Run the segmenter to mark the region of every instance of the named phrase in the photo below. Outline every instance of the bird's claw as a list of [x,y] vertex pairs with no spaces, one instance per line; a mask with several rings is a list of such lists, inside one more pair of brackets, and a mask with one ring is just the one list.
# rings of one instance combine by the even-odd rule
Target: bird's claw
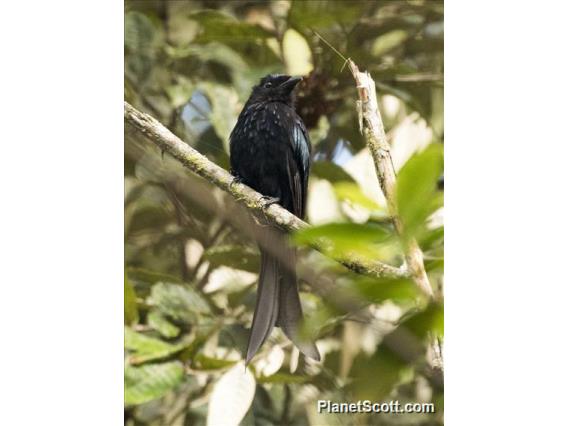
[[235,174],[232,180],[229,184],[229,190],[233,191],[233,185],[238,184],[243,182],[243,180],[240,176],[236,175]]
[[266,209],[272,205],[280,202],[280,198],[276,197],[272,197],[264,195],[261,198],[262,206],[265,210]]

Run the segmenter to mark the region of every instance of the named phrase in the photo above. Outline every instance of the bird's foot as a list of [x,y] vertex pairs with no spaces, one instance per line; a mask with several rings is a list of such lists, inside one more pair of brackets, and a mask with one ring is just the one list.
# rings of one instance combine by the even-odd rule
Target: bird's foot
[[229,190],[232,191],[233,189],[233,185],[241,183],[243,183],[243,180],[241,176],[234,174],[233,180],[229,183]]
[[272,197],[263,195],[261,198],[262,206],[265,210],[266,209],[272,205],[280,202],[280,198],[276,197]]

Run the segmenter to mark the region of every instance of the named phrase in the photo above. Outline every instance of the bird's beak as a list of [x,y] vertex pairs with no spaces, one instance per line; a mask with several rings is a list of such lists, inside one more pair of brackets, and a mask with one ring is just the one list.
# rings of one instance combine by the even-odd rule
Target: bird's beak
[[290,77],[288,80],[283,83],[282,83],[280,87],[288,91],[289,92],[291,92],[300,81],[302,81],[302,77]]

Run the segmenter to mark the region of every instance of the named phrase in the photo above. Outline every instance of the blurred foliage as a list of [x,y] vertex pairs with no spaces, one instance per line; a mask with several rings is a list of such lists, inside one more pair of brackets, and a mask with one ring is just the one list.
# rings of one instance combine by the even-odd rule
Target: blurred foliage
[[[255,301],[259,255],[255,244],[191,196],[197,182],[179,163],[141,140],[141,136],[126,128],[125,141],[125,422],[129,425],[303,425],[314,424],[398,425],[443,424],[443,391],[424,367],[430,336],[443,337],[443,227],[440,219],[443,196],[437,184],[443,172],[443,2],[432,0],[384,1],[212,1],[125,0],[125,100],[157,118],[181,138],[222,167],[228,168],[228,136],[253,85],[268,72],[307,74],[300,87],[297,108],[309,129],[314,149],[307,220],[316,226],[295,235],[294,242],[302,247],[298,270],[329,278],[333,287],[325,289],[311,283],[302,283],[302,298],[307,316],[305,332],[317,337],[323,361],[317,364],[298,356],[278,328],[246,371],[242,362]],[[323,40],[373,74],[398,175],[397,202],[406,232],[403,238],[416,237],[423,249],[428,273],[438,295],[436,303],[428,303],[409,279],[387,280],[355,274],[308,248],[324,240],[329,254],[354,253],[400,266],[403,260],[400,241],[388,219],[371,160],[358,129],[355,85],[341,58]],[[435,402],[436,414],[319,414],[315,404],[319,398],[344,403],[368,398],[374,401]],[[407,357],[400,337],[412,347],[416,356]],[[211,186],[208,196],[219,198],[221,192]]]

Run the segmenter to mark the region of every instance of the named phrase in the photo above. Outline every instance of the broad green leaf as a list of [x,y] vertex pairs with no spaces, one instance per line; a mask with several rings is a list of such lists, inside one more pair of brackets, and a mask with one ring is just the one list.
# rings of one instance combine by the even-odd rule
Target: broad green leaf
[[308,75],[313,69],[313,61],[310,48],[304,37],[299,33],[293,29],[288,29],[285,33],[283,39],[283,53],[285,62],[287,66],[287,73],[290,75]]
[[256,382],[250,371],[245,367],[244,363],[240,362],[223,374],[219,380],[214,385],[213,390],[210,396],[207,419],[207,426],[238,425],[244,417],[252,403],[255,394]]
[[127,364],[125,368],[125,405],[136,405],[160,398],[170,391],[174,389],[182,382],[184,374],[183,365],[177,361],[158,364],[148,364],[136,367]]
[[175,320],[191,324],[197,323],[201,314],[208,315],[212,312],[207,302],[200,293],[191,286],[169,283],[159,282],[152,287],[151,293],[148,299],[148,303],[155,306],[164,314]]
[[215,246],[205,251],[204,258],[210,262],[212,266],[216,267],[221,266],[226,266],[231,268],[243,270],[256,273],[259,269],[260,261],[258,252],[247,247],[241,246],[226,245],[224,246]]
[[125,330],[125,348],[133,353],[128,356],[127,361],[131,364],[139,364],[153,360],[165,358],[170,356],[180,351],[189,345],[185,344],[170,344],[134,331],[127,327]]
[[160,312],[155,310],[151,310],[148,314],[147,322],[150,327],[157,331],[166,338],[174,338],[178,336],[180,332],[180,329],[165,318]]
[[335,184],[335,183],[344,182],[355,183],[355,181],[343,168],[339,166],[334,163],[327,161],[316,161],[312,166],[311,173],[318,178],[325,179]]
[[376,202],[365,195],[357,183],[345,182],[338,182],[333,185],[335,193],[338,199],[343,201],[347,201],[365,208],[371,211],[383,210]]
[[434,335],[443,336],[444,332],[444,315],[443,306],[436,303],[431,303],[426,309],[412,316],[403,323],[402,325],[411,331],[418,337],[422,339],[426,338],[430,332],[434,334]]
[[371,258],[387,258],[392,256],[396,250],[396,244],[394,241],[392,231],[384,227],[372,224],[338,223],[332,223],[319,226],[307,228],[294,234],[293,239],[297,244],[320,247],[325,253],[333,257],[342,257],[350,253],[354,253]]
[[138,322],[138,313],[136,299],[136,294],[134,289],[128,278],[126,271],[125,270],[124,283],[124,320],[125,324],[131,325]]
[[443,170],[443,148],[441,144],[432,143],[425,150],[412,156],[400,170],[397,181],[396,194],[399,214],[405,228],[406,237],[415,235],[428,217],[443,204],[443,194],[436,190],[436,183]]

